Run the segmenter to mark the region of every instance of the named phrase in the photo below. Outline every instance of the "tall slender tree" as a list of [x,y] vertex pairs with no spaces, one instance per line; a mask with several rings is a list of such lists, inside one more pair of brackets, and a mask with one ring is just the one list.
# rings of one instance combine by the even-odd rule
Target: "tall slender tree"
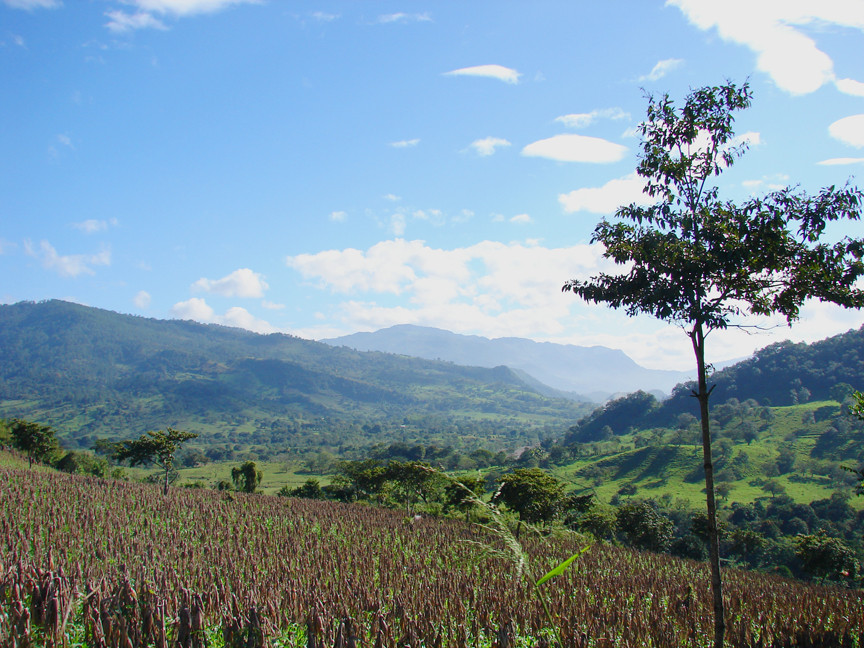
[[709,366],[706,362],[706,337],[713,331],[743,325],[739,318],[746,315],[781,316],[791,325],[805,300],[813,298],[849,307],[864,306],[864,292],[856,288],[856,281],[864,275],[864,241],[847,237],[831,244],[820,241],[828,222],[845,219],[859,220],[864,196],[856,187],[829,187],[812,196],[793,186],[738,204],[722,200],[714,180],[746,151],[747,144],[734,139],[733,113],[751,106],[750,86],[731,84],[697,89],[688,94],[683,106],[677,108],[668,95],[648,98],[647,117],[641,125],[642,147],[637,172],[646,182],[644,191],[654,203],[620,207],[613,222],[603,219],[596,227],[591,240],[605,245],[604,256],[627,268],[620,274],[599,274],[586,281],[568,280],[562,288],[590,301],[624,309],[628,315],[646,314],[680,325],[690,339],[696,360],[697,384],[692,393],[698,403],[701,422],[714,618],[714,648],[723,647],[725,628],[709,418]]

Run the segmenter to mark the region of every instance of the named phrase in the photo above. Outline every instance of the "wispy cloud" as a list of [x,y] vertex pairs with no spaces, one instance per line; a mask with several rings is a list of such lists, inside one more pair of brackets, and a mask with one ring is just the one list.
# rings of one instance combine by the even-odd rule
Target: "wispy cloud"
[[28,10],[57,8],[63,5],[60,0],[3,0],[4,4],[12,8]]
[[628,152],[627,148],[604,139],[573,134],[563,134],[534,142],[523,148],[522,155],[530,157],[540,157],[558,161],[596,163],[610,163],[620,161]]
[[839,165],[860,164],[864,164],[864,158],[843,157],[841,158],[833,158],[824,160],[817,163],[818,165],[825,166],[835,166]]
[[476,140],[469,145],[479,156],[484,157],[493,155],[497,148],[511,146],[511,143],[505,139],[493,137],[486,137],[486,138]]
[[347,212],[343,211],[334,211],[329,214],[329,219],[335,222],[344,222],[347,218]]
[[427,13],[410,13],[396,12],[398,13],[386,14],[381,15],[377,18],[376,22],[380,24],[404,23],[421,22],[431,22],[432,20],[431,16]]
[[89,219],[84,221],[72,224],[72,227],[88,234],[96,233],[97,232],[107,230],[109,226],[116,226],[118,223],[117,219],[111,218],[113,219],[105,220]]
[[262,275],[247,268],[241,268],[218,280],[213,280],[202,278],[192,284],[191,289],[195,291],[207,292],[225,297],[260,298],[269,287]]
[[61,276],[73,278],[85,274],[91,275],[96,274],[92,266],[107,266],[111,264],[111,253],[109,248],[105,247],[97,254],[60,255],[48,241],[42,240],[37,250],[30,241],[25,241],[25,250],[27,254],[39,260],[44,268],[56,272]]
[[393,141],[389,145],[394,148],[409,148],[417,146],[420,142],[420,139],[414,138],[416,139]]
[[245,4],[257,4],[261,0],[121,0],[121,4],[133,7],[132,11],[117,9],[111,9],[105,12],[108,21],[105,26],[114,33],[123,33],[143,29],[155,29],[164,30],[169,27],[157,16],[169,16],[174,18],[215,12],[226,9],[234,5]]
[[149,13],[143,12],[129,13],[119,10],[110,10],[105,13],[106,17],[110,20],[104,25],[111,31],[115,33],[124,33],[141,29],[145,29],[149,28],[153,29],[166,30],[167,26],[161,21]]
[[684,62],[683,59],[670,58],[657,62],[650,72],[646,75],[640,76],[638,81],[656,81],[664,77],[672,71],[682,66]]
[[496,79],[511,84],[517,84],[521,75],[518,71],[499,65],[482,65],[457,69],[444,73],[447,76],[465,76],[484,77]]
[[570,128],[583,128],[588,126],[593,123],[598,119],[602,119],[621,120],[630,118],[630,114],[617,107],[603,109],[596,109],[588,113],[579,113],[563,115],[556,118],[555,121],[561,123]]
[[516,224],[529,224],[533,222],[532,218],[528,213],[523,213],[514,216],[510,218],[510,222]]
[[323,22],[331,22],[336,20],[340,18],[340,14],[334,14],[318,11],[311,13],[312,18],[318,21]]

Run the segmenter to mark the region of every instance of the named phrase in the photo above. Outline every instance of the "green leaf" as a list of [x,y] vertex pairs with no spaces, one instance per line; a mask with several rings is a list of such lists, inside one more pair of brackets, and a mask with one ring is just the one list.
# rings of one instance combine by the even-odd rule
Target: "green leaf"
[[540,585],[549,580],[562,574],[573,562],[590,548],[590,545],[587,545],[580,550],[558,565],[543,576],[536,582],[535,586],[539,587]]

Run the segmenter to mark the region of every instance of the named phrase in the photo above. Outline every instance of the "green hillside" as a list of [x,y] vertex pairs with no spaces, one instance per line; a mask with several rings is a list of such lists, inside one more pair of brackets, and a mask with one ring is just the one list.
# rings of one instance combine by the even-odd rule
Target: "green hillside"
[[362,353],[279,334],[261,335],[238,329],[173,320],[163,321],[125,315],[60,301],[0,305],[0,418],[23,417],[55,426],[67,445],[87,447],[98,437],[129,437],[169,426],[199,432],[205,442],[259,447],[259,452],[287,447],[362,446],[390,439],[434,441],[467,446],[485,444],[518,447],[571,425],[588,411],[589,405],[541,395],[506,367],[476,368],[380,353]]

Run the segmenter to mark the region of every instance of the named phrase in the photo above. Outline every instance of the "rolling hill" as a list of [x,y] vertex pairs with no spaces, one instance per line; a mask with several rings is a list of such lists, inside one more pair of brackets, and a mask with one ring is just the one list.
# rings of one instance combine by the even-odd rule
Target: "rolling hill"
[[146,429],[181,427],[221,442],[275,446],[363,445],[389,439],[420,439],[462,444],[505,438],[508,445],[535,441],[543,430],[561,430],[591,409],[588,404],[544,396],[508,367],[481,368],[380,353],[364,353],[279,334],[261,335],[238,329],[173,320],[163,321],[131,316],[60,301],[0,305],[0,416],[30,418],[54,425],[65,439],[86,447],[98,437],[136,436]]

